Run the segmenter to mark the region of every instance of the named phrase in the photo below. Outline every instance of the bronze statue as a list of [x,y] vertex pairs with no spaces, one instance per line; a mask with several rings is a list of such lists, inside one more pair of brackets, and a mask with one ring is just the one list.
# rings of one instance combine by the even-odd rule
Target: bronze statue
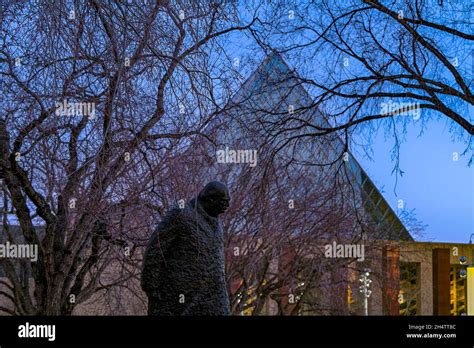
[[218,218],[229,207],[230,197],[227,187],[222,183],[215,181],[207,184],[198,195],[182,208],[175,208],[169,211],[152,235],[145,251],[141,284],[148,297],[148,315],[230,315],[230,306],[225,277],[225,267],[223,233],[222,225]]

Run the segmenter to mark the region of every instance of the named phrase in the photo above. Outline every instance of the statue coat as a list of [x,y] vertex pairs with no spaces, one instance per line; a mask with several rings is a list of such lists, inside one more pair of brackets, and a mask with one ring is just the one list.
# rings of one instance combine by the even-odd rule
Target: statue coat
[[222,225],[218,218],[208,215],[196,198],[186,204],[183,209],[176,208],[169,211],[150,238],[145,252],[141,284],[149,299],[148,315],[230,315],[230,306],[225,277],[225,263]]

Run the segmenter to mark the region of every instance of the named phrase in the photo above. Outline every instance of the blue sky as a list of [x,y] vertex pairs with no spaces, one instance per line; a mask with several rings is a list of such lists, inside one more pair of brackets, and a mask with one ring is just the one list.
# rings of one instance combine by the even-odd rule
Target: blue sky
[[[410,122],[406,128],[405,140],[400,147],[400,168],[404,173],[402,177],[392,174],[394,163],[392,159],[392,148],[395,140],[381,131],[371,140],[372,159],[366,158],[361,148],[351,146],[351,151],[379,189],[396,213],[401,213],[397,208],[397,200],[403,199],[406,211],[415,211],[416,217],[422,224],[427,225],[422,236],[415,236],[416,240],[439,242],[458,242],[467,243],[474,230],[474,164],[468,168],[468,162],[473,157],[472,149],[464,156],[460,156],[458,161],[453,161],[453,152],[461,154],[465,151],[469,138],[466,131],[434,113],[427,114],[423,110],[422,115],[425,128],[422,136],[420,134],[422,121]],[[473,62],[470,48],[453,41],[451,37],[436,32],[437,42],[449,57],[458,56],[460,64],[460,71],[471,71]],[[430,18],[443,24],[452,25],[451,19],[469,17],[469,11],[458,11],[465,8],[461,2],[458,7],[453,4],[441,8],[436,2],[427,8]],[[282,55],[288,64],[304,76],[311,76],[311,69],[318,70],[320,65],[315,58],[303,62],[292,59],[291,53]],[[230,47],[236,46],[230,51],[237,55],[252,46],[252,40],[238,35],[238,40],[229,40]],[[466,103],[452,104],[457,101],[445,99],[446,104],[463,114],[470,113],[469,121],[474,119],[474,107],[470,107],[468,112]],[[440,74],[451,82],[452,76],[430,66],[427,75]],[[251,71],[257,66],[259,57],[254,53],[242,61],[255,65]],[[278,42],[274,45],[284,47],[292,42]],[[282,16],[286,15],[286,9],[281,9]],[[469,80],[471,74],[467,73],[465,77]],[[454,12],[448,14],[448,7]],[[322,56],[323,63],[327,57]],[[460,29],[469,30],[461,26]]]
[[402,198],[405,203],[405,209],[410,210],[415,209],[417,219],[427,225],[422,238],[416,238],[423,241],[454,242],[460,242],[467,243],[471,233],[474,233],[474,166],[468,167],[469,156],[459,157],[459,161],[453,161],[453,152],[462,153],[466,146],[465,142],[453,140],[445,121],[435,120],[427,122],[427,128],[423,135],[419,136],[420,128],[416,126],[407,128],[406,141],[401,147],[400,156],[400,169],[404,171],[403,177],[398,176],[398,183],[392,171],[394,164],[391,159],[391,151],[393,144],[393,138],[385,138],[382,133],[376,136],[372,145],[373,154],[371,160],[355,149],[353,149],[354,154],[391,206],[397,213],[397,201]]
[[[467,243],[474,230],[474,164],[468,168],[469,159],[473,156],[472,151],[463,156],[459,156],[459,161],[453,161],[453,152],[461,154],[466,150],[468,137],[467,133],[452,123],[447,122],[445,117],[438,117],[432,114],[424,121],[425,130],[420,136],[421,122],[411,122],[406,129],[405,140],[400,147],[400,168],[405,173],[397,179],[392,172],[394,165],[392,158],[393,137],[385,137],[384,132],[380,131],[371,142],[372,159],[368,159],[360,148],[352,146],[351,150],[354,155],[393,209],[400,216],[397,205],[398,199],[403,199],[406,211],[415,211],[416,217],[423,225],[427,225],[422,236],[413,236],[419,241]],[[251,44],[240,37],[240,47],[234,48],[235,55],[242,57],[242,73],[246,78],[257,67],[265,55],[254,54],[250,57],[245,55],[245,43]],[[291,68],[299,69],[287,55],[282,55]],[[457,136],[463,140],[453,139],[453,134]],[[473,117],[473,107],[469,111]]]
[[[404,139],[401,144],[399,158],[400,169],[405,173],[397,178],[392,172],[395,164],[392,158],[392,149],[394,145],[393,135],[386,135],[383,126],[370,142],[371,159],[367,157],[362,148],[352,143],[351,151],[395,212],[400,216],[401,211],[396,207],[399,199],[404,201],[404,209],[410,212],[414,210],[417,220],[426,227],[422,235],[413,235],[417,241],[467,243],[474,230],[474,164],[469,167],[468,162],[473,155],[471,150],[462,156],[467,146],[468,136],[465,130],[451,122],[446,121],[446,117],[439,117],[435,114],[422,111],[420,120],[408,122],[405,134],[400,135]],[[253,56],[254,63],[247,67],[250,73],[262,62]],[[453,153],[458,153],[458,161],[453,161]],[[290,59],[285,59],[291,67],[294,67]],[[356,136],[356,143],[362,143]],[[474,108],[469,109],[471,115]]]
[[[468,167],[468,163],[473,154],[471,150],[460,156],[466,150],[468,138],[467,132],[452,122],[448,122],[445,117],[439,117],[435,114],[422,111],[420,120],[408,122],[405,135],[399,126],[400,135],[403,139],[400,149],[400,169],[405,173],[397,178],[392,172],[395,164],[392,158],[392,149],[394,145],[393,135],[385,135],[383,126],[370,142],[371,159],[367,157],[362,148],[352,143],[351,151],[396,213],[400,216],[401,211],[396,207],[399,199],[404,201],[404,210],[413,211],[418,221],[426,227],[422,234],[413,236],[418,241],[467,243],[474,230],[474,164]],[[255,64],[246,67],[249,72],[254,71],[260,62],[254,55]],[[459,154],[457,162],[452,159],[455,152]],[[284,58],[293,69],[292,60]],[[473,116],[474,107],[470,107],[469,114]]]

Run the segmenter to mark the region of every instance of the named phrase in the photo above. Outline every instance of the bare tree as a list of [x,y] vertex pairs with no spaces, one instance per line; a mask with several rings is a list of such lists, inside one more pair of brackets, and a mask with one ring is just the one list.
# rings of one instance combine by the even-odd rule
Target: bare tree
[[[19,224],[24,242],[39,246],[38,262],[20,262],[23,270],[31,269],[32,283],[18,271],[14,260],[2,259],[1,263],[9,281],[0,295],[13,302],[12,309],[1,308],[13,314],[39,314],[48,315],[71,314],[76,305],[85,301],[97,291],[115,283],[101,285],[101,275],[111,262],[133,256],[133,245],[144,239],[148,229],[130,228],[134,211],[130,206],[138,207],[144,196],[166,194],[168,190],[160,186],[167,175],[166,161],[191,137],[198,136],[217,108],[218,97],[214,95],[214,84],[224,83],[220,73],[227,61],[219,59],[220,37],[229,33],[248,29],[256,19],[250,17],[244,24],[240,23],[232,4],[203,1],[105,2],[92,0],[84,2],[11,2],[1,7],[0,84],[3,96],[0,133],[1,143],[1,166],[4,182],[2,193],[6,204],[3,211],[4,240],[9,238],[7,232],[10,225]],[[147,207],[159,211],[165,207],[160,204]],[[144,219],[141,224],[151,226],[150,221]],[[123,278],[127,280],[131,272],[124,272]]]
[[[406,109],[368,114],[368,109],[380,110],[379,99],[388,98],[420,102],[416,109],[430,109],[448,117],[472,134],[471,121],[444,99],[453,98],[462,105],[473,102],[463,64],[456,68],[442,51],[418,27],[428,27],[463,40],[473,39],[463,31],[423,20],[424,7],[405,4],[402,20],[380,2],[335,5],[331,2],[281,3],[260,7],[258,2],[247,7],[243,16],[233,2],[186,1],[121,2],[92,0],[84,2],[11,2],[0,9],[0,86],[3,93],[0,127],[0,163],[3,203],[1,240],[39,245],[39,261],[0,259],[9,282],[1,282],[0,296],[12,304],[0,309],[10,314],[68,315],[86,301],[102,299],[100,313],[129,313],[128,302],[121,301],[125,293],[136,300],[133,306],[139,312],[146,303],[136,281],[140,271],[141,249],[159,217],[170,207],[198,192],[205,182],[218,177],[230,186],[234,200],[226,218],[227,273],[234,313],[261,314],[271,302],[277,314],[318,313],[331,314],[344,312],[345,297],[329,302],[325,293],[348,290],[347,272],[358,272],[364,267],[352,258],[337,260],[324,257],[323,248],[329,242],[365,244],[368,249],[377,247],[367,236],[398,237],[403,226],[395,215],[390,226],[383,226],[374,208],[367,203],[373,185],[348,152],[352,130],[365,122],[385,119],[390,123]],[[277,55],[269,54],[271,69],[261,71],[264,82],[250,78],[238,92],[233,94],[240,77],[224,39],[234,32],[245,32],[270,54],[272,47],[306,61],[318,61],[320,53],[342,62],[338,67],[320,64],[323,79],[297,76]],[[224,146],[258,152],[258,165],[216,163],[216,153]],[[457,84],[430,75],[431,64],[440,64]],[[290,24],[278,14],[290,9],[301,21]],[[357,71],[349,72],[343,64],[346,58]],[[13,225],[20,225],[22,236],[14,236]],[[263,15],[271,21],[260,21],[256,14]],[[309,88],[317,98],[310,97],[304,87]],[[377,31],[380,22],[389,29]]]
[[[265,50],[274,49],[288,56],[297,66],[300,74],[299,83],[309,89],[314,98],[310,105],[296,106],[293,114],[278,110],[278,118],[266,120],[263,124],[274,137],[285,138],[287,143],[296,141],[302,137],[313,137],[336,133],[349,145],[353,132],[360,131],[370,138],[379,127],[394,135],[396,152],[402,137],[398,125],[402,125],[402,131],[413,122],[420,122],[425,127],[430,119],[443,118],[447,120],[451,130],[466,141],[465,155],[471,155],[474,127],[470,108],[474,103],[472,88],[472,24],[470,20],[473,5],[460,1],[401,0],[397,1],[322,1],[282,2],[276,7],[267,7],[267,16],[275,19],[252,29],[253,35]],[[307,110],[317,110],[326,114],[327,122],[322,124],[315,121]],[[301,133],[293,134],[296,128],[302,129]]]
[[[185,167],[179,167],[184,173],[174,180],[176,187],[192,182],[192,192],[211,178],[218,178],[227,183],[231,190],[231,205],[224,222],[226,228],[227,276],[234,314],[256,315],[261,314],[347,314],[347,292],[351,282],[350,273],[359,273],[380,255],[379,239],[411,239],[392,211],[391,218],[392,226],[381,220],[373,206],[368,205],[367,192],[377,199],[387,212],[390,208],[362,172],[339,138],[329,135],[307,138],[295,143],[278,144],[271,133],[266,133],[262,124],[292,105],[311,100],[279,55],[271,54],[235,94],[227,106],[209,125],[206,132],[213,142],[194,142],[180,158]],[[364,246],[367,251],[360,264],[354,256],[336,258],[325,255],[325,248],[333,243]],[[312,113],[312,117],[324,121],[324,115]],[[179,191],[182,197],[189,189],[189,185]],[[382,271],[374,274],[382,282]],[[294,128],[292,134],[297,134],[300,129]]]

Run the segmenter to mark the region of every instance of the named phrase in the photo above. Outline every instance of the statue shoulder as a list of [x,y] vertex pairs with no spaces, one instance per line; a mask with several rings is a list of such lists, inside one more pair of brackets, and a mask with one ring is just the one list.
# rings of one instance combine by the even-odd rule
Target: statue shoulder
[[190,223],[191,215],[189,211],[189,207],[187,206],[184,208],[174,208],[168,211],[166,215],[163,218],[159,225],[158,224],[157,230],[165,230],[169,229],[178,228],[182,226],[185,226]]

